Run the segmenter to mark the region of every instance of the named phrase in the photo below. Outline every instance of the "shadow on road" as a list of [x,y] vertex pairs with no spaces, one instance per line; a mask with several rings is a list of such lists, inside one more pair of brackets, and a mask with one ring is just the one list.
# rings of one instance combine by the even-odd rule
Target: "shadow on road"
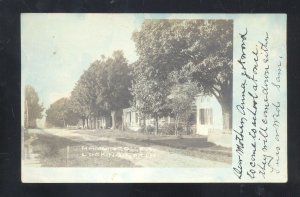
[[[36,134],[27,134],[32,136],[26,139],[34,138],[34,140],[25,140],[25,146],[31,148],[33,154],[37,155],[37,159],[42,167],[136,167],[131,161],[117,157],[101,156],[97,150],[83,149],[82,146],[91,147],[110,147],[119,146],[119,144],[107,141],[97,140],[99,141],[88,141],[80,142],[69,139],[62,137],[46,134],[47,133],[40,134],[34,133]],[[25,158],[31,158],[26,156],[25,156]]]

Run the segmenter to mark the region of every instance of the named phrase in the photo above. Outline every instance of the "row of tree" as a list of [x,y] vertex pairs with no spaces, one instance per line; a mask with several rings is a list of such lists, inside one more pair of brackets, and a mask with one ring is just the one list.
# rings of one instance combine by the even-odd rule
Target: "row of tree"
[[116,128],[116,113],[124,108],[128,107],[132,96],[129,90],[131,83],[131,79],[130,72],[127,61],[124,56],[122,51],[115,51],[112,56],[107,58],[103,56],[101,60],[98,60],[91,64],[88,70],[84,72],[75,86],[71,94],[71,102],[72,108],[75,113],[79,114],[82,120],[83,124],[89,124],[89,119],[92,118],[110,115],[112,116],[112,128]]
[[[132,105],[140,112],[140,118],[155,118],[158,131],[158,119],[163,116],[172,115],[175,119],[175,130],[177,130],[179,120],[187,119],[191,111],[192,103],[198,93],[214,95],[222,106],[224,129],[231,129],[232,88],[232,57],[233,23],[229,20],[145,20],[140,30],[133,33],[132,37],[139,57],[137,61],[131,64],[125,59],[122,51],[115,51],[111,57],[102,56],[101,60],[96,60],[82,75],[73,90],[70,99],[62,99],[53,104],[47,112],[47,121],[52,124],[56,122],[50,117],[55,117],[61,121],[60,125],[70,123],[77,118],[82,120],[83,124],[89,124],[89,120],[102,116],[111,115],[113,129],[117,126],[117,112]],[[61,105],[66,109],[55,115],[54,111],[59,111]]]
[[95,126],[93,125],[96,118],[104,116],[112,116],[112,128],[116,127],[117,118],[116,113],[122,109],[128,107],[132,96],[129,90],[131,83],[131,79],[130,72],[127,61],[124,56],[122,51],[115,51],[112,56],[107,58],[103,56],[101,60],[97,60],[91,64],[89,68],[83,73],[78,81],[75,85],[70,98],[63,98],[52,104],[46,112],[47,116],[46,120],[48,125],[60,126],[65,125],[74,125],[74,123],[80,119],[84,127],[90,128]]
[[75,125],[78,123],[79,119],[80,118],[78,114],[73,111],[72,108],[69,98],[62,98],[51,104],[49,109],[46,110],[47,117],[46,118],[46,127],[65,127],[68,125]]

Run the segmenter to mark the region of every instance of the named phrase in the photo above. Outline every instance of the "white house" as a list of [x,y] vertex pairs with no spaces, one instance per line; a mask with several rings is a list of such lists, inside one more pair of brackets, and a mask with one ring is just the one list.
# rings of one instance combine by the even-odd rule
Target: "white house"
[[215,131],[219,130],[221,131],[223,127],[223,123],[222,110],[220,103],[217,100],[213,95],[197,95],[195,103],[196,103],[197,111],[197,126],[196,124],[197,131],[196,133],[200,135],[208,135],[209,131]]
[[[193,103],[193,113],[196,113],[196,125],[189,125],[193,127],[196,126],[195,133],[201,135],[207,136],[207,141],[226,147],[231,147],[232,140],[232,136],[231,132],[223,131],[223,120],[222,109],[220,104],[216,98],[212,95],[202,95],[198,94]],[[132,108],[123,109],[123,125],[124,127],[134,131],[138,131],[143,125],[154,125],[156,120],[152,119],[141,120],[139,117],[139,113]],[[174,123],[174,118],[168,117],[164,117],[159,119],[159,124],[162,125],[168,123]]]
[[123,127],[127,128],[131,130],[136,131],[140,129],[141,127],[141,121],[138,115],[138,112],[132,108],[125,108],[127,109],[123,109]]
[[[153,118],[141,119],[139,116],[139,112],[138,112],[132,107],[124,109],[123,110],[123,127],[134,131],[137,131],[142,128],[143,125],[152,125],[154,128],[155,124],[155,119]],[[174,118],[172,118],[169,116],[167,117],[165,117],[159,118],[159,125],[162,125],[168,123],[174,123]]]
[[221,146],[228,147],[232,147],[232,136],[231,131],[224,131],[223,128],[223,120],[222,109],[220,104],[214,96],[208,96],[198,95],[196,99],[197,111],[197,134],[207,136],[207,141],[210,142],[214,143]]
[[[209,131],[216,131],[220,130],[221,131],[223,127],[223,123],[222,112],[221,106],[217,100],[214,96],[206,95],[198,95],[195,99],[194,106],[194,110],[196,113],[196,134],[203,135],[207,136]],[[154,125],[154,119],[147,119],[145,123],[140,119],[139,114],[134,108],[127,108],[123,110],[123,126],[131,130],[136,131],[140,129],[143,124],[150,125]],[[159,119],[159,124],[170,123],[174,122],[173,118],[168,117],[164,117]]]

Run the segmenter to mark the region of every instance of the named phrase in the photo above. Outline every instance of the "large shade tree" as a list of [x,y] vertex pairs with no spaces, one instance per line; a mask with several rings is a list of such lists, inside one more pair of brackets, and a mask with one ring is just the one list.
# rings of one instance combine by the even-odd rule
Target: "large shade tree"
[[167,98],[168,104],[171,110],[171,114],[174,116],[175,122],[175,135],[179,135],[178,127],[179,125],[179,121],[181,121],[185,122],[187,127],[188,127],[189,121],[193,111],[193,106],[195,99],[195,98],[200,91],[200,89],[195,82],[191,81],[190,77],[182,75],[181,73],[174,71],[169,75],[169,79],[172,83],[170,91],[170,93]]
[[25,128],[36,128],[36,119],[41,119],[42,117],[42,113],[44,109],[42,104],[40,104],[39,97],[35,89],[30,85],[26,85],[25,88],[25,122],[24,124]]
[[152,20],[145,20],[140,31],[133,32],[132,38],[135,43],[136,48],[139,58],[132,66],[133,74],[134,78],[132,92],[134,99],[134,105],[143,116],[148,117],[155,118],[156,122],[156,135],[158,131],[158,119],[170,113],[170,109],[166,99],[170,93],[170,83],[168,79],[168,74],[181,65],[180,60],[177,56],[164,56],[165,50],[162,48],[169,43],[167,43],[161,39],[171,26],[171,24],[166,20],[160,20],[159,22]]
[[47,126],[52,127],[50,126],[59,127],[64,127],[68,125],[75,125],[78,123],[79,119],[80,118],[78,114],[74,113],[71,108],[70,101],[68,98],[61,98],[50,105],[50,108],[46,110],[46,122]]
[[100,108],[102,112],[109,111],[111,112],[112,122],[112,129],[116,128],[116,113],[122,111],[123,108],[129,107],[129,103],[132,97],[129,90],[131,87],[131,83],[132,79],[130,73],[130,71],[127,60],[124,56],[123,52],[120,50],[114,51],[112,57],[104,58],[106,57],[102,56],[102,60],[95,62],[95,77],[97,85],[97,105],[99,110]]
[[[203,35],[200,37],[197,36],[189,37],[189,41],[194,44],[184,50],[187,55],[191,57],[189,61],[185,65],[181,71],[191,73],[193,80],[197,81],[199,86],[203,88],[205,92],[214,95],[222,107],[223,123],[223,130],[230,130],[232,127],[232,70],[233,62],[232,64],[233,52],[233,21],[229,20],[213,20],[209,21],[206,21]],[[190,21],[188,27],[193,31],[197,31],[197,21]],[[197,41],[204,43],[203,46],[197,44]]]
[[[164,87],[164,92],[169,96],[170,86],[167,77],[173,70],[181,73],[185,76],[189,76],[205,94],[211,94],[215,96],[222,107],[223,119],[223,127],[226,130],[231,128],[232,89],[232,56],[233,50],[232,46],[233,34],[233,22],[230,20],[145,20],[141,29],[133,34],[133,39],[136,45],[137,51],[139,58],[137,65],[134,71],[136,76],[142,77],[145,81],[159,84],[159,86]],[[138,81],[135,81],[138,90],[147,93],[142,89],[146,86]],[[161,95],[156,97],[160,99]],[[138,92],[136,89],[134,92]]]
[[[89,121],[88,121],[90,117],[93,113],[96,108],[96,100],[97,96],[96,91],[97,88],[95,78],[94,71],[94,67],[90,67],[88,70],[84,71],[71,93],[71,98],[70,102],[72,107],[73,112],[77,114],[81,117],[83,126],[84,128],[85,126],[89,127]],[[84,124],[86,123],[87,125]]]
[[155,119],[156,121],[156,127],[155,134],[159,133],[158,132],[158,118],[166,115],[170,113],[170,109],[166,99],[169,93],[166,85],[163,81],[159,82],[157,80],[153,79],[149,79],[145,73],[143,74],[137,74],[135,77],[135,81],[132,87],[132,93],[134,97],[133,104],[135,107],[140,113],[140,117],[143,118],[148,118],[150,117]]

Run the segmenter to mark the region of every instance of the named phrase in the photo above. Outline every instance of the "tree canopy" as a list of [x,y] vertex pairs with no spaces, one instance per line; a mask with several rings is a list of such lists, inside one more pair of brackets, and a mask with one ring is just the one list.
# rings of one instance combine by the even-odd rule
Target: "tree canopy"
[[231,129],[232,85],[233,22],[230,20],[145,20],[142,25],[140,30],[133,32],[132,39],[134,41],[138,57],[137,61],[129,65],[122,51],[115,51],[111,57],[103,57],[99,60],[94,61],[82,75],[76,84],[71,94],[70,103],[73,112],[81,117],[84,124],[89,118],[111,114],[112,118],[112,128],[114,128],[116,120],[115,114],[123,109],[129,107],[131,103],[139,112],[139,116],[150,117],[155,118],[158,123],[158,118],[164,116],[188,113],[192,102],[199,93],[211,95],[215,96],[222,107],[223,117],[223,125],[224,129]]
[[[159,106],[158,110],[162,112],[168,109],[164,102],[169,94],[171,87],[168,76],[175,71],[197,83],[203,94],[213,94],[218,100],[222,107],[224,120],[224,129],[231,127],[232,85],[232,50],[233,22],[229,20],[145,20],[142,26],[141,30],[134,32],[133,37],[139,58],[134,69],[135,82],[133,92],[140,106]],[[143,94],[148,95],[155,92],[150,101],[143,99]],[[141,110],[146,113],[146,110]]]
[[132,97],[129,90],[131,86],[131,80],[130,72],[126,58],[124,56],[122,51],[114,51],[112,57],[109,57],[102,60],[102,62],[98,62],[97,68],[96,75],[98,85],[100,91],[98,93],[98,98],[99,104],[105,104],[109,110],[113,111],[125,108],[129,106],[129,102]]
[[94,68],[92,65],[88,70],[84,71],[71,93],[71,98],[70,102],[73,110],[73,112],[78,114],[84,119],[89,117],[94,111],[96,106],[97,92],[96,81],[94,73]]
[[[112,128],[116,128],[116,113],[124,108],[129,107],[129,103],[132,99],[132,96],[129,90],[131,88],[131,84],[132,78],[131,80],[130,70],[128,66],[128,62],[124,56],[123,51],[118,50],[113,52],[112,57],[105,58],[104,55],[101,61],[97,61],[96,66],[95,64],[96,69],[95,73],[97,81],[98,92],[97,93],[97,103],[99,107],[111,112],[112,120]],[[123,113],[118,113],[119,116]]]
[[171,110],[171,114],[174,116],[175,120],[175,135],[178,135],[178,127],[179,121],[184,121],[187,125],[189,120],[191,116],[193,104],[195,100],[195,98],[199,92],[200,90],[196,83],[189,80],[184,76],[181,75],[177,72],[172,72],[174,73],[170,73],[169,77],[172,84],[170,89],[170,93],[167,98],[168,105]]
[[50,105],[50,108],[46,110],[46,122],[47,126],[52,127],[50,126],[59,127],[64,127],[68,125],[76,125],[78,122],[79,118],[80,118],[78,114],[73,112],[71,108],[70,101],[68,98],[61,98]]

